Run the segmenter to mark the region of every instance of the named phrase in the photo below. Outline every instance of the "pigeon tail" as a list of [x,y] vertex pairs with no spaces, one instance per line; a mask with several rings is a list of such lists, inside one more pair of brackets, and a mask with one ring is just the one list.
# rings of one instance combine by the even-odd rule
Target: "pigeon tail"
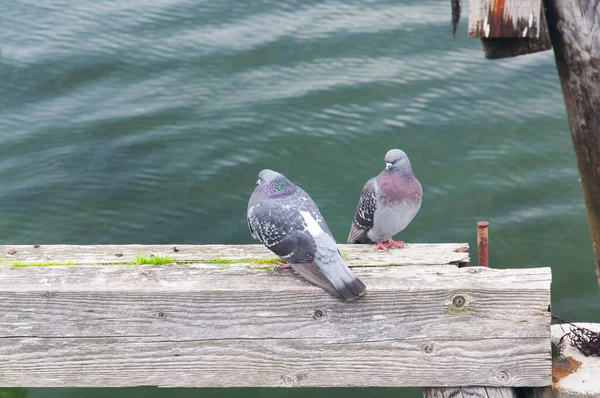
[[369,244],[374,243],[367,235],[367,231],[363,229],[358,228],[355,224],[353,224],[346,242],[348,244]]
[[330,256],[321,256],[318,250],[314,260],[322,274],[326,277],[333,286],[340,297],[347,301],[355,300],[365,294],[366,286],[362,281],[353,274],[336,250],[333,258]]

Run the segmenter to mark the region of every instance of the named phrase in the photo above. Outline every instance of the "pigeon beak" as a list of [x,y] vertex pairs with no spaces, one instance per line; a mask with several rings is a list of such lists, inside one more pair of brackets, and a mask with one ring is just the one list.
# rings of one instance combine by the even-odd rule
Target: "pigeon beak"
[[387,162],[386,161],[386,165],[385,170],[388,170],[392,167],[393,163]]
[[256,182],[256,185],[260,185],[261,180],[259,178]]

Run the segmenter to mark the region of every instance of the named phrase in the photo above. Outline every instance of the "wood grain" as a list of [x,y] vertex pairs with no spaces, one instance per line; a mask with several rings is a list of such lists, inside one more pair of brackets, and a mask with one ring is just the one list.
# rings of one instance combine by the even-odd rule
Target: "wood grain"
[[497,38],[538,38],[540,31],[541,0],[470,0],[469,4],[468,37]]
[[482,37],[481,40],[485,58],[494,59],[514,57],[544,51],[551,50],[552,46],[549,35],[547,23],[543,6],[541,6],[539,27],[540,31],[537,38],[520,38],[511,37],[489,38]]
[[355,268],[355,272],[368,285],[367,295],[352,303],[343,303],[285,270],[219,269],[199,265],[173,266],[81,266],[0,268],[0,385],[37,387],[158,385],[165,386],[450,386],[454,385],[521,386],[548,385],[551,381],[550,336],[550,269],[499,270],[480,267],[419,266]]
[[[262,245],[183,245],[171,244],[169,245],[40,245],[36,248],[32,245],[0,245],[0,261],[4,261],[5,267],[12,262],[74,262],[78,264],[100,264],[123,263],[134,260],[137,255],[168,257],[175,261],[198,262],[220,259],[236,260],[253,259],[271,259],[276,256]],[[384,252],[374,250],[375,245],[349,245],[341,244],[337,247],[347,260],[348,266],[384,266],[389,264],[400,265],[432,265],[469,263],[468,243],[429,244],[425,243],[407,243],[404,249],[394,249]],[[459,248],[465,250],[459,252]]]
[[[424,383],[444,385],[448,382],[456,383],[460,377],[467,384],[482,384],[535,385],[549,378],[548,364],[541,353],[546,349],[543,341],[534,339],[520,341],[519,348],[507,349],[505,339],[491,339],[483,341],[472,341],[467,345],[457,341],[442,341],[436,354],[424,354],[421,348],[428,340],[416,339],[399,341],[365,342],[350,344],[324,344],[317,339],[211,340],[202,341],[137,338],[91,338],[35,339],[11,338],[0,341],[0,383],[5,386],[52,387],[84,386],[88,387],[149,385],[193,387],[267,386],[280,387],[300,387],[418,386]],[[492,352],[503,357],[503,361],[486,361]],[[501,381],[498,375],[511,375]]]
[[515,389],[506,387],[485,387],[467,386],[465,387],[431,388],[423,388],[423,394],[424,398],[518,398]]

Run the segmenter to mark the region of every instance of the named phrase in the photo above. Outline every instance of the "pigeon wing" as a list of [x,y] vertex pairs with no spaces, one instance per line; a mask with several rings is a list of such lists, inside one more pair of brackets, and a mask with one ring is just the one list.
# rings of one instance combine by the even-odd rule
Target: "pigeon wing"
[[348,244],[359,242],[370,241],[366,235],[369,230],[373,227],[373,223],[376,206],[376,186],[375,177],[367,182],[363,188],[355,214],[351,229],[347,241]]
[[316,245],[313,239],[307,231],[304,221],[298,210],[290,205],[282,206],[263,201],[256,204],[249,209],[248,216],[248,222],[250,227],[251,233],[271,251],[289,263],[298,263],[311,262],[316,251]]

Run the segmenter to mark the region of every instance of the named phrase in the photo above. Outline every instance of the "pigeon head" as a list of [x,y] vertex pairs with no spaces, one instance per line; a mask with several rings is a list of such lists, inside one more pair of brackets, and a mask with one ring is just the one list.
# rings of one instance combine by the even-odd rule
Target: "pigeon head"
[[275,171],[268,169],[263,169],[258,175],[258,179],[256,183],[257,185],[261,185],[265,183],[269,184],[270,183],[276,179],[280,177],[285,178],[283,175]]
[[392,149],[387,152],[385,156],[385,160],[386,164],[385,171],[400,171],[411,170],[411,165],[406,153],[399,149]]
[[257,187],[254,191],[262,191],[267,196],[273,198],[285,196],[294,193],[296,189],[295,185],[288,180],[285,176],[275,171],[268,169],[264,169],[258,174]]

